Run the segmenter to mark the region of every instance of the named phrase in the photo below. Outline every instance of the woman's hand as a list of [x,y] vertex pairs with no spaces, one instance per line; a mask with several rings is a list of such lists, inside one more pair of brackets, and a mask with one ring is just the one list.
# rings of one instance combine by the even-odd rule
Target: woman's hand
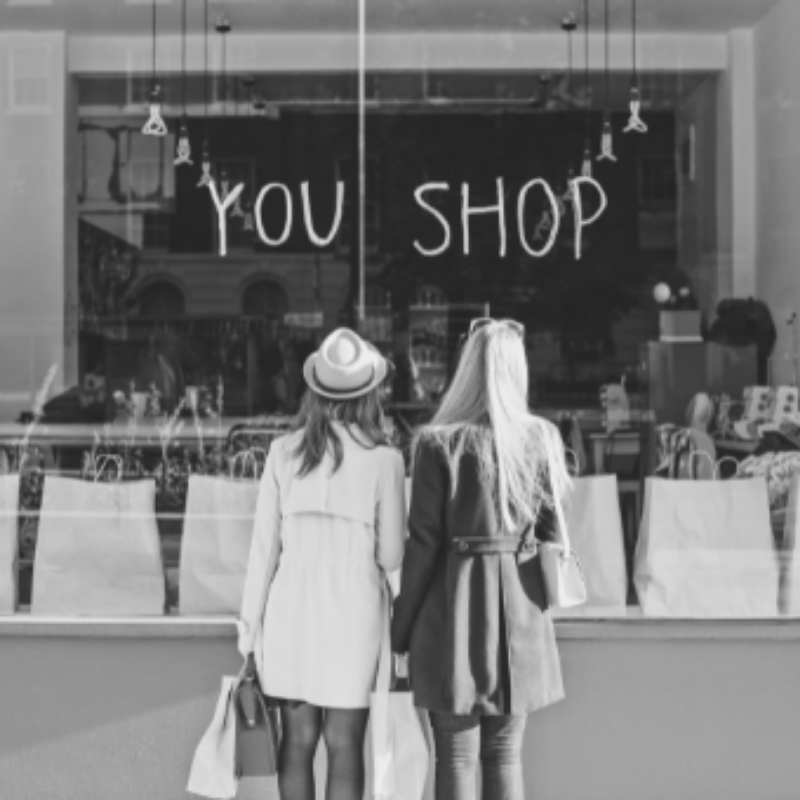
[[253,680],[256,676],[257,672],[254,654],[251,652],[245,657],[245,661],[241,673],[241,678],[245,680]]

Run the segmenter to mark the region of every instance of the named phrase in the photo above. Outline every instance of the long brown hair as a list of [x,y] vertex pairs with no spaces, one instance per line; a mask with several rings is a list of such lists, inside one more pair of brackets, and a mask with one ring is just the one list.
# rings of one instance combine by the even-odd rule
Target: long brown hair
[[[334,425],[334,421],[343,424],[350,437],[360,445],[371,449],[380,446],[392,446],[383,429],[384,416],[380,398],[380,388],[376,388],[353,400],[332,400],[317,394],[309,389],[305,393],[295,425],[295,430],[302,430],[302,438],[291,456],[301,461],[297,475],[302,478],[319,466],[328,450],[332,453],[334,461],[333,473],[338,470],[343,460],[343,447],[341,439]],[[356,428],[360,436],[352,430]]]

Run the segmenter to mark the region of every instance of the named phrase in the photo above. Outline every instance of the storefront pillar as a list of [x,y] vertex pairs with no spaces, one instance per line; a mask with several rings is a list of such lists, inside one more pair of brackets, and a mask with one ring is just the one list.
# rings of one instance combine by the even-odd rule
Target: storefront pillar
[[53,366],[59,368],[51,388],[56,391],[75,376],[77,338],[73,320],[71,330],[67,330],[65,308],[77,305],[77,257],[75,208],[68,173],[67,146],[73,139],[74,115],[67,115],[68,82],[65,33],[0,34],[0,243],[0,268],[3,278],[0,302],[0,350],[3,368],[0,372],[0,416],[11,418],[30,408],[34,395]]

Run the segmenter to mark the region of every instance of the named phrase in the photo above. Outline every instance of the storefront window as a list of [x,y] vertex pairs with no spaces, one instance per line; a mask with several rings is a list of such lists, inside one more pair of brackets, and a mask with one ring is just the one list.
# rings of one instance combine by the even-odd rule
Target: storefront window
[[[37,614],[36,581],[80,563],[80,548],[91,547],[96,503],[129,503],[127,537],[157,536],[169,613],[184,612],[178,592],[187,527],[243,533],[249,511],[195,504],[197,478],[254,486],[272,439],[289,426],[303,395],[302,363],[328,332],[343,324],[355,327],[395,362],[386,393],[387,424],[406,455],[416,430],[430,419],[456,367],[460,343],[474,317],[514,318],[524,324],[532,409],[559,425],[577,476],[568,516],[592,592],[583,617],[796,617],[794,525],[800,499],[800,432],[793,125],[797,97],[793,38],[800,16],[791,1],[720,3],[605,2],[424,4],[382,0],[365,6],[360,29],[358,0],[332,4],[206,3],[201,0],[116,3],[84,0],[67,6],[14,4],[0,10],[0,99],[1,243],[0,430],[8,509],[19,536],[19,605]],[[62,547],[37,573],[41,531]],[[136,483],[150,485],[152,497],[125,494]],[[107,554],[88,559],[100,571]]]

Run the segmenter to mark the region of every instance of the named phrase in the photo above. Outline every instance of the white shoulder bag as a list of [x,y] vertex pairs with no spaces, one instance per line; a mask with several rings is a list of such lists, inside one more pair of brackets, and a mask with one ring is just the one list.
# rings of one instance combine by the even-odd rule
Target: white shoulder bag
[[561,534],[561,542],[555,543],[546,542],[540,544],[541,560],[547,597],[549,605],[556,608],[571,608],[587,603],[587,588],[583,570],[577,555],[571,548],[569,536],[560,500],[554,496],[555,513]]

